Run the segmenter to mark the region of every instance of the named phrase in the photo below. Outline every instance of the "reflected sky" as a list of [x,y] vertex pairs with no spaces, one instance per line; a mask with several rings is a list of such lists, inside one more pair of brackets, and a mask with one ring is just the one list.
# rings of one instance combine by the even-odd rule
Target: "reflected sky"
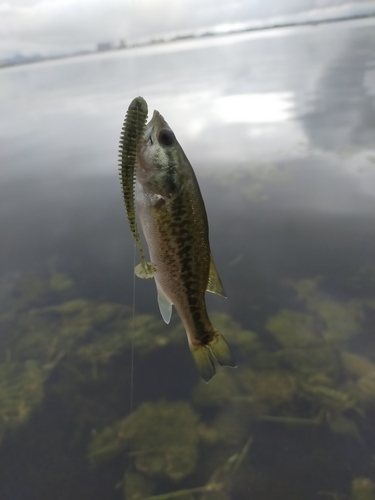
[[[324,274],[333,280],[333,294],[342,291],[346,277],[365,261],[373,262],[375,251],[375,109],[375,55],[374,21],[366,20],[311,27],[275,30],[101,54],[0,70],[0,127],[0,226],[4,241],[1,247],[1,276],[58,262],[90,294],[131,303],[133,275],[133,242],[128,228],[117,173],[118,138],[127,107],[134,95],[146,97],[150,110],[158,108],[175,132],[199,177],[210,221],[212,248],[229,297],[227,301],[209,297],[211,307],[229,311],[251,328],[257,318],[245,311],[249,302],[264,312],[285,300],[284,280]],[[158,313],[153,283],[136,284],[143,289],[139,307]]]
[[[74,281],[74,297],[92,300],[95,308],[111,302],[132,306],[134,285],[136,312],[154,314],[167,334],[179,321],[175,312],[170,326],[161,322],[153,280],[137,280],[134,276],[135,247],[126,219],[117,168],[118,141],[127,106],[137,94],[146,97],[150,110],[158,108],[173,129],[196,171],[208,212],[212,250],[228,299],[207,294],[209,310],[227,314],[244,328],[257,333],[262,349],[256,367],[245,343],[233,347],[240,367],[233,373],[240,377],[248,371],[273,371],[276,339],[270,335],[269,320],[285,313],[310,318],[312,334],[333,351],[364,355],[360,364],[374,362],[373,308],[375,277],[375,50],[374,21],[369,20],[300,28],[276,30],[102,54],[0,70],[0,282],[16,273],[27,280],[28,272],[49,279],[49,270],[65,273]],[[66,497],[119,498],[120,492],[113,487],[125,471],[109,466],[108,481],[100,470],[88,471],[84,440],[62,408],[70,415],[81,396],[92,415],[91,398],[98,398],[98,409],[123,408],[128,399],[130,352],[114,362],[107,383],[112,386],[107,400],[100,381],[91,392],[79,373],[67,370],[73,393],[63,391],[62,404],[52,391],[44,410],[36,411],[29,432],[26,424],[11,434],[3,454],[0,487],[6,498],[19,500],[28,495]],[[372,478],[373,409],[365,416],[348,409],[349,422],[358,422],[363,440],[328,435],[324,427],[305,434],[277,424],[256,430],[250,461],[276,492],[259,498],[278,498],[285,484],[301,485],[304,491],[298,497],[292,492],[281,498],[301,498],[331,489],[349,492],[349,481],[359,475]],[[169,347],[148,355],[135,351],[134,403],[155,398],[191,398],[190,391],[199,379],[186,345],[176,357]],[[21,310],[20,319],[12,311],[2,317],[1,343],[19,322],[26,333],[34,310]],[[319,284],[310,301],[300,300],[291,283]],[[339,353],[338,387],[355,391],[361,386],[352,377],[341,381],[343,373]],[[68,362],[64,357],[46,384],[59,386]],[[324,332],[332,311],[339,342],[331,344]],[[93,346],[91,332],[100,336],[110,328],[105,321],[96,333],[89,331],[87,347]],[[315,379],[330,391],[336,384],[326,386],[320,362]],[[299,400],[292,410],[299,416],[305,414],[306,400]],[[346,322],[354,322],[353,339],[348,343]],[[3,359],[18,362],[17,355],[7,349]],[[311,313],[314,299],[319,301],[319,314]],[[232,422],[245,412],[240,408],[234,410]],[[299,334],[299,321],[286,329]],[[370,375],[365,382],[373,384],[373,367],[370,363]],[[24,355],[34,357],[26,341]],[[327,423],[336,414],[327,407]],[[215,379],[207,388],[215,395]],[[230,457],[239,452],[230,446]]]

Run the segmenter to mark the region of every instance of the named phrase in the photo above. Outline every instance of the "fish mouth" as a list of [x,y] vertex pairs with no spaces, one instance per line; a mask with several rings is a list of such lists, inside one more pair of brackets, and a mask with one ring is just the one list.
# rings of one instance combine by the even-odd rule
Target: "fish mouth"
[[154,110],[152,118],[146,126],[144,134],[144,138],[146,141],[149,140],[154,130],[154,129],[159,130],[166,127],[169,128],[166,122],[161,114],[156,110]]
[[151,137],[153,130],[157,123],[158,118],[160,115],[160,113],[156,110],[154,110],[152,118],[146,126],[144,134],[144,138],[146,141]]

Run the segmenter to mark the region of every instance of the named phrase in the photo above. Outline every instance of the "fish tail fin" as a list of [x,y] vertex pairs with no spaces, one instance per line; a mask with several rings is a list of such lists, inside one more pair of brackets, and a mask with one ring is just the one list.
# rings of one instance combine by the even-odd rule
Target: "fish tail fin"
[[228,345],[223,335],[216,331],[215,332],[213,340],[209,342],[207,346],[215,358],[221,366],[230,367],[234,368],[237,366],[234,358],[231,353]]
[[191,345],[190,348],[192,353],[199,372],[204,381],[208,383],[213,376],[215,375],[216,371],[213,361],[211,353],[209,349],[206,345]]
[[190,347],[199,372],[204,381],[208,383],[215,374],[216,372],[215,366],[212,359],[215,358],[221,366],[232,367],[236,367],[236,363],[230,351],[227,343],[223,336],[219,332],[215,331],[212,339],[208,344],[192,345]]

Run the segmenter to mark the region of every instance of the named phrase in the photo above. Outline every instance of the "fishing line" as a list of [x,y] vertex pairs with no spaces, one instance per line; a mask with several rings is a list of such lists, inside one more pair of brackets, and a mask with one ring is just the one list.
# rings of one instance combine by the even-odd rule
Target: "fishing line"
[[[135,37],[135,41],[133,43],[134,50],[133,65],[134,73],[135,85],[137,93],[138,96],[139,94],[138,69],[137,67],[138,61],[138,43]],[[136,17],[136,1],[134,0],[132,2],[132,8],[133,12],[132,15],[134,22],[132,26],[137,27],[138,25]],[[134,29],[135,36],[137,36],[136,30]],[[139,1],[138,4],[140,3]]]
[[[134,272],[133,275],[133,290],[132,313],[132,328],[131,351],[131,379],[130,402],[130,414],[132,413],[133,409],[134,384],[134,351],[135,329],[135,316],[136,282],[136,277]],[[134,268],[136,261],[136,245],[134,242],[133,251],[133,262]]]
[[[134,272],[133,274],[133,283],[132,306],[132,323],[131,346],[131,351],[130,374],[130,410],[129,415],[132,415],[133,411],[134,395],[134,358],[135,324],[135,311],[136,289],[136,277]],[[129,472],[132,473],[132,460],[133,444],[131,436],[129,442]],[[136,261],[136,245],[134,242],[133,251],[133,268],[135,267]]]
[[[129,416],[131,416],[133,412],[134,398],[134,362],[135,326],[135,316],[136,294],[136,275],[133,270],[133,281],[132,306],[132,322],[131,345],[130,377],[130,409]],[[138,50],[138,45],[136,41],[134,43],[134,50],[133,65],[135,84],[137,95],[139,95],[138,74],[137,68]],[[133,453],[133,441],[130,436],[129,445],[129,472],[132,472],[133,461],[132,457]],[[136,18],[135,11],[136,13],[135,0],[132,0],[132,14],[130,17],[134,20],[133,26],[136,26]],[[136,242],[134,242],[133,249],[133,269],[134,271],[136,264],[136,257],[137,247]],[[136,141],[138,144],[138,130],[136,136]],[[136,36],[135,29],[134,31]]]

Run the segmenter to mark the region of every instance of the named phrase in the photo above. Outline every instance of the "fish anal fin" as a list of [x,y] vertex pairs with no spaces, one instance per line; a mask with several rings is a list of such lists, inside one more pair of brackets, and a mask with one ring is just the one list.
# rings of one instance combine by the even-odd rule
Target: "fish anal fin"
[[172,312],[172,304],[161,288],[157,283],[158,301],[160,312],[165,323],[169,324],[171,318]]
[[135,268],[135,272],[136,276],[142,279],[149,279],[154,277],[157,269],[155,264],[148,262],[144,264],[141,261]]
[[228,345],[223,335],[216,331],[213,340],[209,342],[208,347],[212,354],[221,366],[230,367],[234,368],[237,366],[235,361],[231,353]]
[[192,353],[199,372],[204,381],[208,383],[215,374],[216,370],[213,362],[212,357],[210,350],[207,346],[203,345],[190,345],[190,349]]
[[226,296],[221,280],[217,271],[216,267],[211,254],[209,277],[207,287],[207,291],[221,296],[225,298],[226,298]]

